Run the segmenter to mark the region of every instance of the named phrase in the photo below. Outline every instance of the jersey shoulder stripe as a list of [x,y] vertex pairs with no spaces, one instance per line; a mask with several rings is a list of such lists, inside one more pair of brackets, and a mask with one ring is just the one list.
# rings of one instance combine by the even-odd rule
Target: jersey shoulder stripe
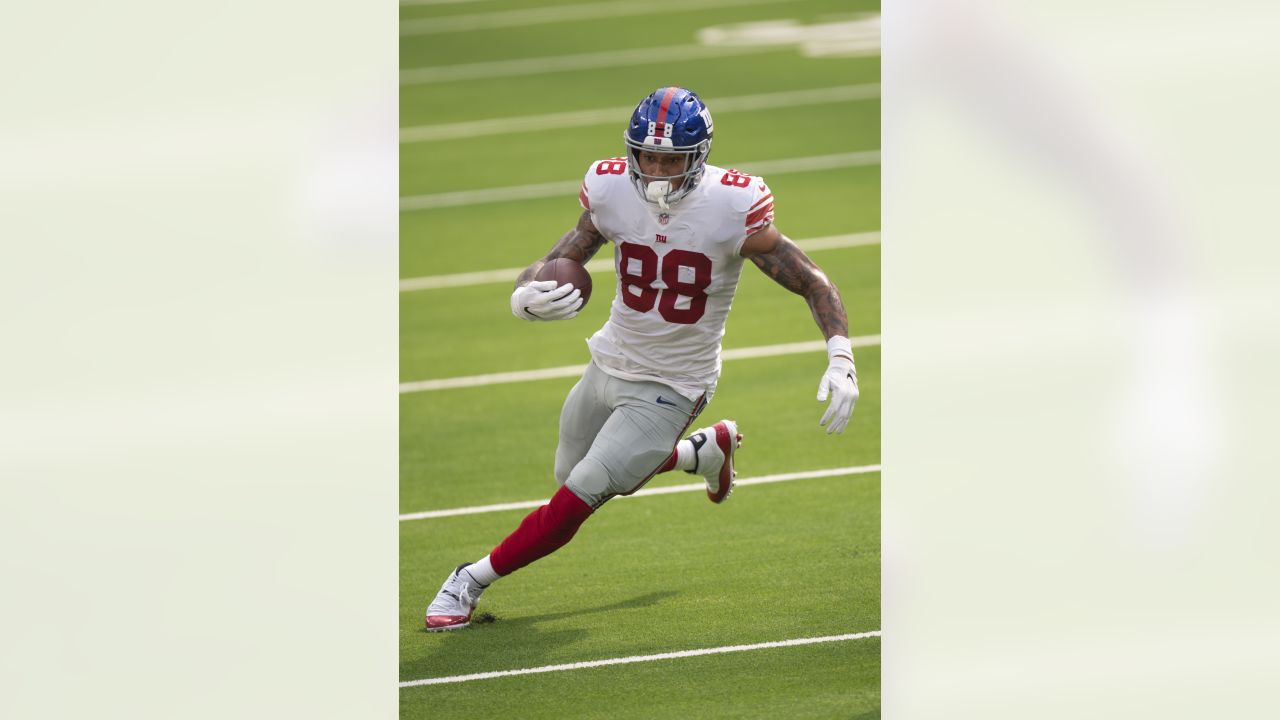
[[704,181],[710,183],[714,192],[721,194],[735,212],[741,213],[742,226],[748,236],[766,227],[774,221],[774,196],[763,178],[732,169],[726,169],[709,165],[707,177]]
[[774,207],[771,200],[746,216],[745,224],[749,229],[753,227],[757,229],[772,221],[774,211]]
[[752,235],[774,222],[774,200],[772,192],[763,178],[758,176],[753,176],[751,186],[752,200],[744,222],[746,233]]

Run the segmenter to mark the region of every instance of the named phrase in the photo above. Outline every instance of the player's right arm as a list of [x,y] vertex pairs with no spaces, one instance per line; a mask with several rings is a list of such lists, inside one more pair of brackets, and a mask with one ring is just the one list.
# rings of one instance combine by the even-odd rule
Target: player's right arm
[[545,256],[527,267],[518,277],[516,281],[517,288],[532,281],[543,265],[552,260],[560,258],[568,258],[585,265],[605,243],[606,239],[598,230],[592,221],[590,211],[583,211],[576,226],[565,234],[551,249]]
[[592,222],[590,211],[584,210],[576,226],[565,234],[544,257],[529,265],[517,278],[511,300],[511,310],[516,317],[527,320],[559,320],[570,319],[578,314],[582,304],[580,291],[569,284],[559,286],[553,281],[535,281],[535,276],[545,263],[558,258],[569,258],[583,265],[593,257],[606,240]]

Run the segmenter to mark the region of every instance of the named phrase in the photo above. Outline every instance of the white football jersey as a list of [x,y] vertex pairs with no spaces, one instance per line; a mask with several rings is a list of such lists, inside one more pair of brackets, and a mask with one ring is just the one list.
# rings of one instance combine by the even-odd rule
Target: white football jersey
[[594,362],[609,374],[625,379],[662,382],[692,400],[713,392],[721,368],[721,341],[744,259],[739,253],[746,237],[773,222],[773,197],[763,179],[710,165],[696,188],[666,211],[641,199],[628,174],[626,158],[611,158],[591,164],[580,191],[580,201],[603,236],[613,242],[617,286],[608,322],[588,340]]

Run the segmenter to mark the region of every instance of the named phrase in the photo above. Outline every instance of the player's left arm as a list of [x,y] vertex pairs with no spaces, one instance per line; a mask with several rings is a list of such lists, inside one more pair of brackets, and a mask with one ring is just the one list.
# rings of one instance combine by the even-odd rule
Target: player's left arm
[[837,287],[816,264],[793,242],[771,224],[754,233],[746,239],[740,252],[782,287],[805,298],[814,319],[827,341],[829,365],[820,383],[817,398],[821,402],[830,396],[830,403],[819,424],[827,427],[827,433],[844,431],[858,397],[856,373],[848,330],[847,315]]
[[751,259],[757,267],[781,286],[805,298],[817,325],[827,339],[838,336],[847,336],[848,324],[846,312],[837,288],[820,268],[792,241],[777,230],[776,226],[771,224],[747,238],[741,250],[742,255]]

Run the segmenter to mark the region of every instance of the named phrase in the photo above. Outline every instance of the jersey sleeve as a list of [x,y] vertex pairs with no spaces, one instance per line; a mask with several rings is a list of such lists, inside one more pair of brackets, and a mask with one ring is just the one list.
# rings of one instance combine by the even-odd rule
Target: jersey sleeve
[[620,177],[625,177],[627,166],[625,158],[615,157],[596,161],[588,167],[579,191],[579,203],[584,210],[594,212],[593,204],[599,205],[608,193],[610,181],[615,181]]
[[762,177],[752,177],[752,183],[753,197],[745,218],[745,232],[748,237],[774,222],[774,203],[772,193]]

